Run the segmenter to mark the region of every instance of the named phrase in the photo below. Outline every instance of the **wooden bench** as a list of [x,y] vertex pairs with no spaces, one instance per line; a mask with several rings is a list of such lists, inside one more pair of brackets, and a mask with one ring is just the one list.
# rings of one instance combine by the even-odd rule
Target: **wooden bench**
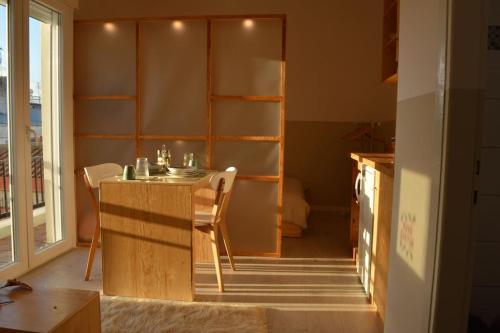
[[44,289],[29,291],[17,289],[9,291],[2,290],[0,294],[3,296],[9,296],[14,302],[0,306],[0,332],[54,332],[75,333],[84,332],[97,333],[101,332],[100,323],[100,300],[98,292],[92,291],[65,289]]

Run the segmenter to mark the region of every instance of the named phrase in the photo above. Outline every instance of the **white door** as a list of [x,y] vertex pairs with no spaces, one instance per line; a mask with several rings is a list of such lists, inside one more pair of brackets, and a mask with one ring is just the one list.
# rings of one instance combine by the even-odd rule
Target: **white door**
[[[72,17],[63,16],[60,11],[31,0],[15,1],[0,0],[0,280],[16,277],[71,248],[75,244],[71,225],[74,221],[67,209],[71,194],[62,195],[63,188],[67,188],[68,179],[72,180],[73,166],[70,162],[63,169],[61,161],[64,156],[65,161],[73,157],[60,148],[68,145],[62,140],[63,126],[63,103],[72,92],[62,85],[63,64],[62,51],[62,21],[72,24]],[[73,109],[65,104],[66,116]]]
[[362,173],[361,188],[359,202],[360,209],[359,224],[358,251],[358,273],[366,293],[369,294],[370,286],[370,275],[373,229],[374,213],[374,197],[375,175],[375,170],[372,168],[367,166],[363,166]]

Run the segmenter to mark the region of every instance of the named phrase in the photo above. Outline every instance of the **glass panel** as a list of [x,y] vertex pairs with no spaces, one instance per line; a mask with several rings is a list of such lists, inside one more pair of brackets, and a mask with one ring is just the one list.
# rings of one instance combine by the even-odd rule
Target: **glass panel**
[[142,133],[147,134],[192,135],[205,135],[207,131],[207,98],[206,94],[207,58],[206,54],[207,42],[206,21],[177,21],[147,22],[141,24],[141,49],[142,105],[143,116],[142,125]]
[[59,151],[60,129],[60,111],[59,42],[59,14],[32,1],[30,7],[29,30],[29,61],[30,95],[31,171],[33,220],[35,251],[39,251],[47,246],[63,239],[63,233],[61,219],[60,194],[60,158]]
[[276,96],[281,94],[280,84],[281,74],[282,38],[282,24],[280,19],[256,19],[252,20],[217,20],[213,22],[213,31],[214,91],[216,95],[267,95]]
[[7,30],[8,20],[8,11],[7,7],[4,3],[0,3],[0,266],[3,266],[14,261],[15,253],[14,239],[13,235],[14,231],[14,227],[13,220],[14,214],[11,215],[11,195],[10,172],[11,150],[9,130],[10,119],[9,100],[9,63],[8,40]]
[[136,49],[135,22],[120,22],[118,23],[92,23],[75,25],[75,54],[80,55],[76,58],[75,69],[75,95],[135,95],[136,87]]
[[206,168],[206,143],[203,141],[180,141],[182,140],[172,141],[146,140],[142,142],[141,150],[144,157],[147,157],[150,162],[156,162],[157,155],[156,151],[161,148],[162,144],[165,144],[170,151],[172,156],[173,165],[182,165],[184,153],[195,153],[195,157],[198,161],[200,168]]
[[135,101],[123,100],[100,100],[98,101],[79,101],[75,103],[75,130],[77,133],[98,134],[135,134],[135,122],[136,118],[135,109]]
[[234,101],[218,101],[213,104],[214,115],[213,116],[213,128],[215,135],[240,136],[279,136],[280,132],[280,103],[261,103]]
[[228,167],[233,166],[237,168],[240,175],[266,175],[277,176],[279,171],[279,143],[269,142],[216,142],[214,145],[214,168],[217,170],[224,170]]
[[278,183],[273,183],[261,182],[238,180],[234,185],[227,214],[228,228],[234,252],[276,252],[277,225],[277,207]]
[[77,169],[81,169],[85,167],[105,163],[116,163],[122,165],[131,164],[135,164],[135,140],[121,140],[99,139],[91,139],[77,138],[75,141],[75,165]]

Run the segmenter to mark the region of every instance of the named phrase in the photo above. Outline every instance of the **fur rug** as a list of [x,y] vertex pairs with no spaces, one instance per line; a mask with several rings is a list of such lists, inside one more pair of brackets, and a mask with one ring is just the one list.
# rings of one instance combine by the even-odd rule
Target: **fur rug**
[[247,332],[256,333],[268,333],[265,309],[256,307],[237,305],[225,305],[217,303],[166,301],[105,296],[101,296],[101,323],[103,333],[134,332],[159,332],[192,333],[196,332],[211,333]]

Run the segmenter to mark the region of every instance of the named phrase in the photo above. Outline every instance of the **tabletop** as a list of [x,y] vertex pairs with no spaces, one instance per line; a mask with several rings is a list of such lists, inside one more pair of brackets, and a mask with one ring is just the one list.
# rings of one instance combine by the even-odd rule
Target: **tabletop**
[[121,176],[116,176],[108,178],[102,180],[101,183],[136,183],[145,184],[143,183],[151,184],[185,186],[189,186],[208,183],[212,175],[216,173],[216,171],[208,171],[202,175],[195,177],[183,177],[164,175],[154,175],[138,179],[132,180],[123,180]]

